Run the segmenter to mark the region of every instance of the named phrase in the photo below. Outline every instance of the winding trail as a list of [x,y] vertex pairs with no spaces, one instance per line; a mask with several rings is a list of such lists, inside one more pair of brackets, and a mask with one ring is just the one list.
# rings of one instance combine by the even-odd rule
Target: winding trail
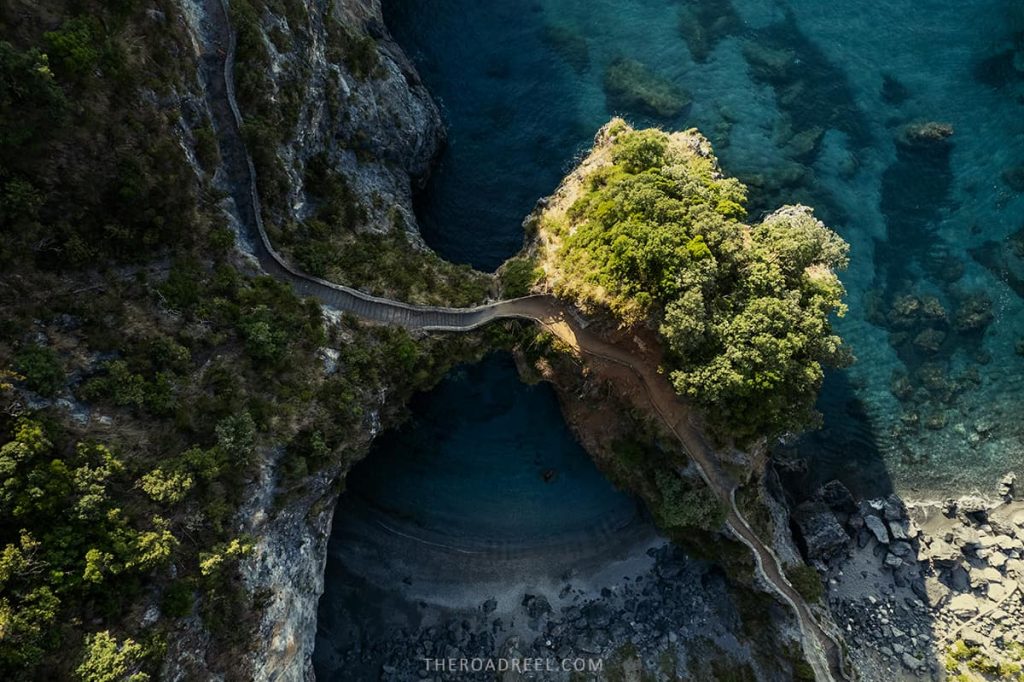
[[728,509],[725,524],[729,531],[753,553],[758,573],[768,588],[793,609],[801,629],[805,656],[819,681],[854,680],[836,634],[821,625],[804,599],[786,577],[781,560],[767,544],[761,540],[739,510],[734,497],[738,484],[722,467],[718,455],[693,422],[690,408],[679,399],[667,379],[650,363],[642,362],[637,356],[596,336],[568,305],[550,296],[542,295],[499,301],[469,308],[419,306],[377,297],[303,273],[290,266],[272,247],[264,226],[257,189],[255,168],[242,137],[243,120],[235,98],[233,77],[236,37],[231,25],[227,0],[200,0],[205,14],[200,58],[206,93],[221,152],[223,174],[241,220],[242,237],[265,273],[290,284],[298,294],[318,299],[322,304],[373,322],[396,325],[411,329],[443,331],[469,331],[496,319],[517,318],[538,322],[582,354],[628,368],[637,378],[654,409],[679,440],[709,487]]

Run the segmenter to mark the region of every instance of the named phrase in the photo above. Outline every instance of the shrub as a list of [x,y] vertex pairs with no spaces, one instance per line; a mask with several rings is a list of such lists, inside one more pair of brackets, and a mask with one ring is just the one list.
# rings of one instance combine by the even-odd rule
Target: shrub
[[193,487],[194,481],[189,474],[182,472],[169,472],[159,468],[144,475],[139,484],[143,491],[155,501],[163,503],[176,504],[182,501]]
[[191,612],[194,601],[194,592],[192,584],[188,581],[184,580],[177,580],[165,589],[160,607],[162,612],[169,617],[176,618],[187,616]]
[[144,658],[144,648],[130,638],[120,642],[107,631],[101,631],[87,638],[85,655],[76,672],[79,679],[83,682],[145,682],[151,679],[149,675],[138,670]]
[[504,298],[512,298],[525,296],[529,294],[534,284],[539,280],[543,273],[537,266],[534,259],[523,257],[514,257],[504,263],[498,273],[502,291]]
[[689,527],[712,531],[719,529],[725,518],[725,509],[711,490],[704,486],[695,488],[688,486],[676,473],[660,469],[655,469],[655,478],[661,501],[656,511],[661,527],[670,528]]
[[193,130],[195,141],[195,152],[198,163],[203,170],[208,173],[214,173],[220,162],[220,156],[217,138],[211,125],[207,125]]
[[329,28],[328,52],[327,57],[333,63],[344,63],[355,78],[363,80],[376,76],[380,68],[379,58],[376,41],[372,37],[346,26],[332,18]]
[[788,566],[785,571],[787,578],[796,590],[809,602],[817,602],[824,596],[824,588],[820,577],[817,571],[813,567],[802,564],[797,565]]
[[660,131],[653,129],[638,131],[631,131],[620,136],[616,141],[612,156],[614,163],[620,166],[628,173],[637,174],[649,169],[662,166],[665,161],[665,154],[668,144],[667,136]]
[[19,373],[24,376],[26,385],[32,390],[46,397],[53,397],[64,385],[66,376],[58,354],[53,349],[44,346],[32,345],[23,348],[14,357],[14,367]]

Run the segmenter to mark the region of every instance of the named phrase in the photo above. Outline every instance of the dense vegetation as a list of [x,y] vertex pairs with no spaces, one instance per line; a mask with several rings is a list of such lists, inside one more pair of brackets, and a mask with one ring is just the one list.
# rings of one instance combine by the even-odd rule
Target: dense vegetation
[[366,212],[342,175],[332,168],[325,154],[320,153],[307,160],[303,180],[306,198],[315,209],[312,215],[302,221],[286,218],[270,231],[274,243],[306,273],[376,294],[414,303],[470,306],[482,302],[489,293],[492,278],[465,265],[457,265],[443,260],[433,252],[414,244],[400,211],[392,207],[390,222],[383,233],[366,231]]
[[601,160],[581,180],[575,200],[561,215],[551,210],[541,223],[549,246],[545,263],[549,284],[559,293],[592,310],[606,310],[624,326],[645,325],[656,327],[663,339],[670,376],[677,391],[704,407],[712,422],[740,440],[804,427],[813,417],[813,402],[823,377],[823,365],[844,361],[840,340],[832,331],[828,318],[843,311],[843,288],[834,271],[846,264],[847,245],[803,207],[786,207],[753,226],[744,225],[746,191],[738,181],[722,176],[707,142],[694,131],[672,135],[654,129],[635,131],[619,120],[606,127],[596,152]]
[[[242,655],[251,642],[261,598],[244,588],[238,568],[257,541],[240,530],[238,515],[268,461],[275,465],[278,503],[302,496],[316,472],[337,473],[362,454],[372,410],[386,420],[397,415],[380,402],[385,393],[398,404],[412,391],[430,384],[453,363],[491,344],[510,343],[509,328],[498,327],[445,344],[413,338],[401,330],[365,327],[350,319],[328,323],[318,307],[270,278],[255,276],[231,249],[235,238],[218,206],[223,196],[210,184],[220,156],[210,119],[185,98],[200,97],[185,20],[170,1],[13,0],[0,6],[0,613],[0,679],[144,680],[154,678],[176,634],[198,619],[214,653],[201,664],[232,679],[249,679]],[[279,164],[273,150],[297,119],[302,93],[279,93],[272,104],[263,78],[238,83],[249,107],[250,140],[263,169]],[[308,178],[324,233],[345,225],[359,211],[338,175],[314,163]],[[257,33],[263,2],[234,2],[241,49],[254,63],[250,74],[261,74],[267,47]],[[370,274],[353,271],[376,246],[347,233],[354,256],[329,271],[351,281]],[[409,248],[399,260],[379,255],[371,266],[397,274],[430,272]],[[301,1],[266,2],[296,26],[306,19]],[[367,41],[357,41],[351,60],[372,77]],[[272,202],[288,188],[271,186],[264,188]],[[189,165],[186,148],[200,164],[198,172]],[[269,183],[288,179],[268,171]]]

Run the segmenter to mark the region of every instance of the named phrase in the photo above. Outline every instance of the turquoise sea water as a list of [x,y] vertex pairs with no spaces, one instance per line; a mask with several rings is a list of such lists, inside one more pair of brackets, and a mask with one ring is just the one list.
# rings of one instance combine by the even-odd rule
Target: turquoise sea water
[[[506,2],[384,0],[386,22],[443,108],[451,143],[418,208],[426,239],[447,258],[490,270],[522,246],[522,220],[538,198],[551,192],[599,127],[613,114],[668,128],[699,127],[712,141],[725,169],[751,186],[752,218],[782,203],[805,202],[851,243],[851,268],[844,274],[851,312],[836,324],[859,360],[852,368],[830,375],[820,401],[825,427],[785,448],[810,462],[804,483],[839,476],[862,493],[894,488],[911,496],[991,487],[996,477],[1024,461],[1021,411],[1024,359],[1014,348],[1024,337],[1021,272],[998,267],[998,258],[1012,250],[1008,239],[1024,226],[1024,196],[1000,176],[1024,162],[1024,74],[1014,68],[1011,50],[1024,28],[1024,8],[1014,0],[882,0],[871,3],[823,3],[818,0],[712,0],[697,3],[678,0],[545,0]],[[692,103],[670,119],[652,118],[610,97],[603,86],[606,66],[621,56],[637,60],[691,95]],[[946,143],[923,147],[899,143],[902,126],[918,120],[948,122],[954,131]]]

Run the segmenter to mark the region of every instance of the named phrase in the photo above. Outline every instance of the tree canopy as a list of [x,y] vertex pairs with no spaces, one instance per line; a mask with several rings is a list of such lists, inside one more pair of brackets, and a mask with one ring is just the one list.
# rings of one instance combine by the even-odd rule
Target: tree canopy
[[848,245],[802,206],[785,206],[754,225],[745,224],[746,187],[722,174],[708,142],[695,131],[670,134],[654,129],[634,130],[618,119],[604,128],[579,178],[579,190],[562,217],[552,210],[541,224],[552,247],[544,264],[554,291],[592,312],[607,311],[623,326],[646,325],[657,329],[665,344],[667,370],[676,391],[702,406],[714,425],[742,440],[805,427],[814,416],[813,403],[823,377],[823,365],[842,363],[845,353],[829,322],[832,314],[844,314],[844,289],[835,272],[846,266]]

